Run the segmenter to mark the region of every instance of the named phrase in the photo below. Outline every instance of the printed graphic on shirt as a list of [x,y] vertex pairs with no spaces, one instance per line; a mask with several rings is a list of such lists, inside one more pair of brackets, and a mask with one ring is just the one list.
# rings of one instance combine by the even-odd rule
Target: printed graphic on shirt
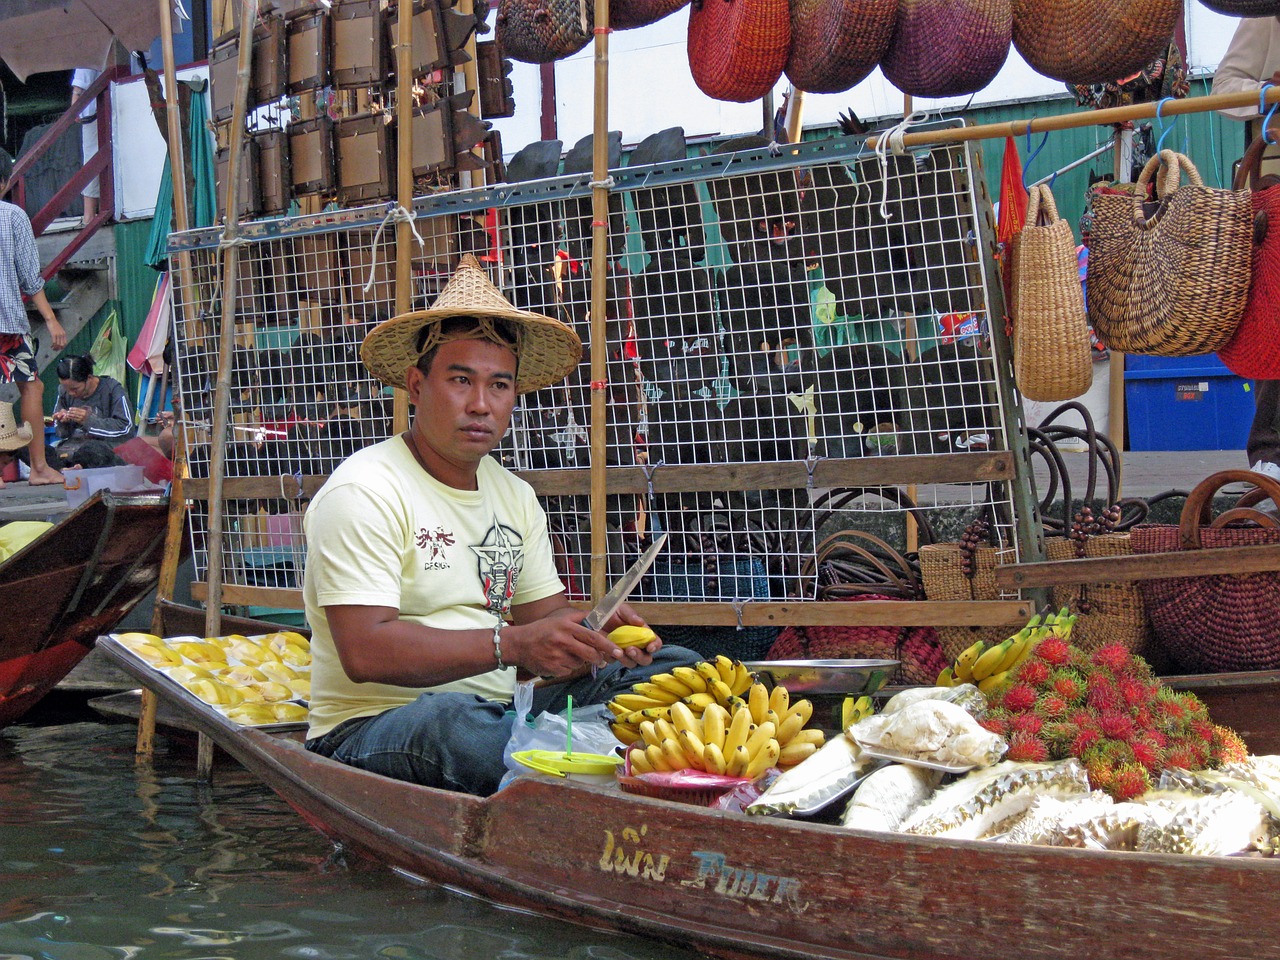
[[478,557],[478,571],[482,587],[485,593],[487,610],[496,615],[506,615],[509,611],[523,561],[523,542],[517,531],[500,523],[495,515],[492,525],[480,544],[471,547]]
[[455,535],[445,531],[442,526],[438,526],[434,531],[428,531],[425,527],[419,530],[416,536],[416,543],[419,548],[429,553],[422,568],[427,570],[438,569],[448,569],[448,562],[444,558],[445,548],[455,544]]

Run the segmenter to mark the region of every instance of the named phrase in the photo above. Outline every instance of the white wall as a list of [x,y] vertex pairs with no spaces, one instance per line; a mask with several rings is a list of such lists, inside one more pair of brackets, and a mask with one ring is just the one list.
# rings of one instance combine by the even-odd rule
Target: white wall
[[[609,129],[622,131],[624,146],[634,145],[652,133],[673,126],[682,126],[688,138],[731,136],[758,131],[764,124],[760,103],[737,104],[714,101],[696,88],[689,70],[685,46],[688,15],[687,7],[649,27],[609,34]],[[558,131],[566,150],[593,130],[594,51],[590,43],[582,52],[555,64]],[[841,94],[805,95],[803,118],[804,126],[835,124],[840,113],[851,109],[861,118],[901,116],[903,96],[888,84],[878,69],[853,89]],[[493,122],[502,135],[504,153],[509,157],[526,144],[540,139],[540,74],[537,66],[517,63],[512,73],[518,116]],[[1209,74],[1216,68],[1238,21],[1209,10],[1195,0],[1186,0],[1188,59],[1193,71]],[[1066,93],[1062,83],[1035,73],[1013,49],[1008,60],[993,82],[972,98],[972,106],[1037,99]],[[943,100],[914,100],[915,110],[960,109],[970,100],[968,96]],[[784,75],[774,93],[779,106],[788,84]]]

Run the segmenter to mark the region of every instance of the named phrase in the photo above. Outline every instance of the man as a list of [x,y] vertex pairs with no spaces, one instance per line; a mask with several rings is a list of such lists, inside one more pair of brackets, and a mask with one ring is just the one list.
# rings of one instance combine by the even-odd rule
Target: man
[[[36,348],[31,335],[31,328],[22,296],[27,295],[46,323],[55,352],[66,346],[67,338],[46,297],[34,236],[27,214],[16,205],[0,200],[0,383],[15,383],[19,389],[21,416],[32,432],[29,444],[30,486],[62,484],[63,476],[46,462],[44,431],[31,426],[43,423],[42,385],[36,363]],[[0,149],[0,198],[7,193],[14,160]]]
[[[571,694],[576,705],[599,704],[646,677],[698,659],[695,653],[654,640],[646,646],[621,649],[582,623],[583,614],[569,605],[554,565],[546,518],[530,487],[488,456],[507,431],[516,396],[560,382],[580,362],[582,346],[573,330],[553,319],[515,309],[493,286],[474,257],[467,255],[432,309],[391,318],[368,333],[361,358],[372,373],[385,384],[405,387],[416,410],[410,431],[355,453],[338,467],[308,507],[304,520],[308,551],[303,597],[314,640],[309,750],[399,779],[481,795],[495,791],[505,771],[503,750],[511,734],[513,714],[508,710],[517,679],[550,678],[534,694],[533,713],[562,710]],[[606,627],[644,622],[624,604]]]
[[[1258,91],[1263,83],[1280,85],[1280,16],[1262,18],[1245,18],[1240,21],[1213,79],[1211,93],[1217,94]],[[1280,380],[1258,380],[1255,385],[1255,414],[1246,443],[1246,451],[1251,470],[1280,481]],[[1256,106],[1221,110],[1224,115],[1246,122],[1246,142],[1261,134],[1261,115]],[[1279,170],[1274,162],[1276,148],[1268,148],[1263,163],[1263,173],[1275,173]]]
[[[82,155],[83,162],[87,164],[98,152],[97,102],[90,102],[80,110],[77,122],[81,127]],[[100,194],[99,178],[94,177],[82,191],[83,213],[82,224],[86,226],[97,216]],[[78,68],[73,71],[71,81],[71,98],[73,103],[82,96],[102,72],[91,68]]]

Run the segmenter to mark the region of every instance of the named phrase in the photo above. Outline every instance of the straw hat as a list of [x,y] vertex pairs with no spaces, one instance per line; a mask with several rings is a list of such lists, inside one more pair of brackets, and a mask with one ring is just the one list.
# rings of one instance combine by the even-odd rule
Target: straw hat
[[32,440],[33,434],[31,427],[24,422],[20,429],[16,423],[12,406],[7,403],[0,403],[0,451],[11,451],[19,449],[25,446]]
[[581,362],[582,344],[575,331],[558,320],[515,308],[489,280],[475,257],[467,253],[431,309],[403,314],[379,324],[364,339],[361,351],[362,361],[373,375],[389,386],[404,387],[407,369],[416,364],[421,356],[442,341],[441,322],[452,317],[475,317],[479,323],[475,336],[506,342],[506,338],[494,330],[491,320],[508,320],[516,335],[517,374],[515,387],[517,394],[529,393],[560,382]]

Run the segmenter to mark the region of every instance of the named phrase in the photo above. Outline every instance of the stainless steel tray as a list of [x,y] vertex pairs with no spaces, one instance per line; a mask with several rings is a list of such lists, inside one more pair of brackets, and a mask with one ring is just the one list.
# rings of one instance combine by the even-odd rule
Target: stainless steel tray
[[818,659],[814,660],[747,661],[747,668],[758,675],[769,686],[782,685],[793,695],[825,694],[870,695],[883,687],[899,665],[897,660]]

